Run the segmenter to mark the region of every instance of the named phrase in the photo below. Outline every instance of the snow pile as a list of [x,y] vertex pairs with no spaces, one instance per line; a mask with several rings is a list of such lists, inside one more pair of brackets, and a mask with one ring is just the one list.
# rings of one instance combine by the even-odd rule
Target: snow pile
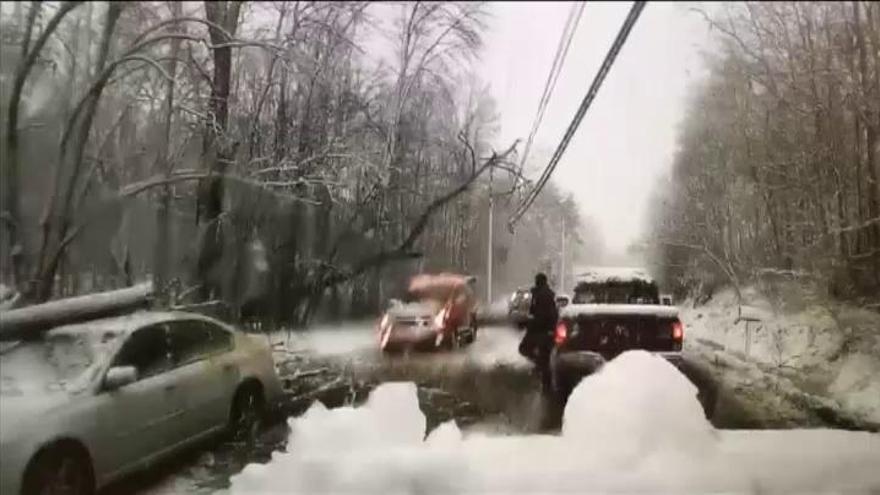
[[716,294],[708,304],[694,308],[689,301],[682,308],[680,316],[686,327],[685,345],[705,343],[759,365],[765,370],[785,376],[807,393],[833,399],[846,411],[872,423],[880,424],[880,316],[865,310],[831,304],[807,304],[781,312],[754,289],[748,288],[742,292],[747,305],[739,306],[734,291],[728,290]]
[[673,366],[658,356],[642,352],[627,352],[607,364],[603,371],[586,380],[573,391],[566,406],[563,437],[588,439],[591,444],[612,445],[617,453],[637,455],[662,447],[674,447],[679,451],[707,452],[715,441],[713,427],[705,418],[703,409],[695,398],[698,392],[697,388]]
[[829,388],[831,395],[837,399],[845,409],[850,411],[875,423],[880,425],[880,358],[875,354],[856,353],[848,355],[841,359],[840,369]]
[[[424,440],[426,421],[419,408],[416,387],[413,383],[391,383],[375,388],[364,406],[357,408],[345,407],[329,411],[318,401],[299,419],[289,421],[291,432],[289,444],[290,453],[275,452],[267,465],[251,464],[232,479],[231,493],[391,493],[402,488],[412,489],[422,485],[425,489],[436,487],[446,492],[452,489],[449,473],[459,466],[455,459],[438,453],[433,460]],[[437,429],[427,442],[431,445],[454,446],[460,443],[460,434],[454,424],[447,424]]]
[[377,387],[363,407],[328,410],[316,403],[302,418],[288,420],[292,430],[287,453],[275,452],[268,465],[251,464],[231,479],[231,494],[270,493],[604,493],[761,492],[792,493],[867,490],[880,486],[880,437],[865,433],[818,430],[805,431],[735,432],[715,431],[704,419],[692,385],[662,358],[636,350],[609,363],[602,371],[580,382],[566,409],[562,435],[492,436],[475,432],[464,437],[453,422],[442,425],[425,437],[425,419],[419,408],[414,384],[392,383]]

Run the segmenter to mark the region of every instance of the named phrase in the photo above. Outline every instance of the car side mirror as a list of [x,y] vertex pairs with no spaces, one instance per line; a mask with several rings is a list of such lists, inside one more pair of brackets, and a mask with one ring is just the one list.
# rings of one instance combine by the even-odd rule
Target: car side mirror
[[120,366],[110,368],[107,373],[104,380],[104,388],[107,390],[114,390],[120,388],[137,380],[137,369],[133,366]]

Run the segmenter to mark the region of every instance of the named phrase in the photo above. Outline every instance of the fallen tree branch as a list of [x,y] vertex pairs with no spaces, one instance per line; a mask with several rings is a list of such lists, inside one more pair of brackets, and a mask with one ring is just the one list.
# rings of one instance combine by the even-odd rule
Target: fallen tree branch
[[444,206],[469,189],[473,184],[483,173],[501,162],[514,151],[519,141],[518,139],[506,150],[500,154],[495,153],[478,168],[468,179],[458,186],[433,200],[420,214],[404,240],[395,248],[387,251],[383,251],[363,259],[350,270],[345,272],[335,271],[324,276],[319,280],[316,287],[319,291],[347,281],[371,269],[382,265],[390,261],[405,259],[421,258],[421,253],[411,251],[415,243],[423,233],[433,215]]
[[864,229],[871,226],[880,224],[880,217],[876,217],[865,221],[858,224],[852,225],[845,227],[840,228],[830,229],[827,234],[837,234],[846,232],[850,232],[859,230]]
[[288,398],[287,401],[292,402],[313,399],[318,395],[335,389],[345,384],[344,380],[340,377],[322,386],[307,392],[294,396]]

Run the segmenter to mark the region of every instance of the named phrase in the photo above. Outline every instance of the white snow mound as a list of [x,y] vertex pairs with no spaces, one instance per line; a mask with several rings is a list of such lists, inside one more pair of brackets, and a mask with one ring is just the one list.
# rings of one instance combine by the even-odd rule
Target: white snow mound
[[566,407],[563,426],[563,436],[573,439],[581,439],[592,444],[612,445],[618,454],[637,455],[664,448],[699,453],[708,451],[715,442],[714,429],[705,417],[703,410],[696,398],[698,390],[687,378],[663,358],[645,351],[633,351],[625,353],[606,364],[601,372],[585,380],[572,392]]
[[846,409],[876,424],[880,424],[880,359],[876,356],[860,353],[854,353],[843,358],[839,373],[828,389],[842,404]]
[[288,420],[292,429],[286,453],[276,452],[268,465],[251,464],[231,479],[231,494],[270,493],[384,493],[706,493],[710,492],[789,493],[866,492],[880,486],[880,438],[875,434],[826,430],[752,431],[714,431],[702,416],[694,388],[666,361],[641,351],[622,355],[576,387],[566,409],[562,435],[488,436],[484,434],[463,435],[452,421],[442,425],[425,438],[425,423],[413,384],[394,383],[379,385],[363,407],[328,410],[318,403],[300,418]]

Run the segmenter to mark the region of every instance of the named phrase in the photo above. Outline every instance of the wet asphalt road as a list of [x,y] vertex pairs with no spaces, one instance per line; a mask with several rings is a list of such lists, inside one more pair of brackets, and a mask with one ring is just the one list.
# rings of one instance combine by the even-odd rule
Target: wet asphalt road
[[[284,418],[301,414],[317,399],[330,408],[363,403],[374,386],[387,381],[409,381],[417,383],[420,406],[430,429],[452,419],[465,431],[483,431],[497,434],[554,433],[561,425],[563,407],[542,394],[539,380],[529,362],[516,353],[521,333],[503,326],[482,328],[473,346],[449,353],[384,356],[379,353],[371,324],[319,328],[301,333],[277,333],[270,337],[276,348],[275,359],[285,386],[285,400],[273,419],[256,438],[246,444],[213,441],[197,447],[143,473],[103,490],[104,494],[141,493],[145,494],[210,493],[228,487],[229,477],[251,462],[268,462],[273,451],[287,449],[288,428]],[[725,379],[725,370],[696,353],[689,353],[687,363],[682,370],[701,392],[699,398],[710,421],[718,428],[782,428],[828,426],[826,419],[805,412],[769,393],[745,389]]]

